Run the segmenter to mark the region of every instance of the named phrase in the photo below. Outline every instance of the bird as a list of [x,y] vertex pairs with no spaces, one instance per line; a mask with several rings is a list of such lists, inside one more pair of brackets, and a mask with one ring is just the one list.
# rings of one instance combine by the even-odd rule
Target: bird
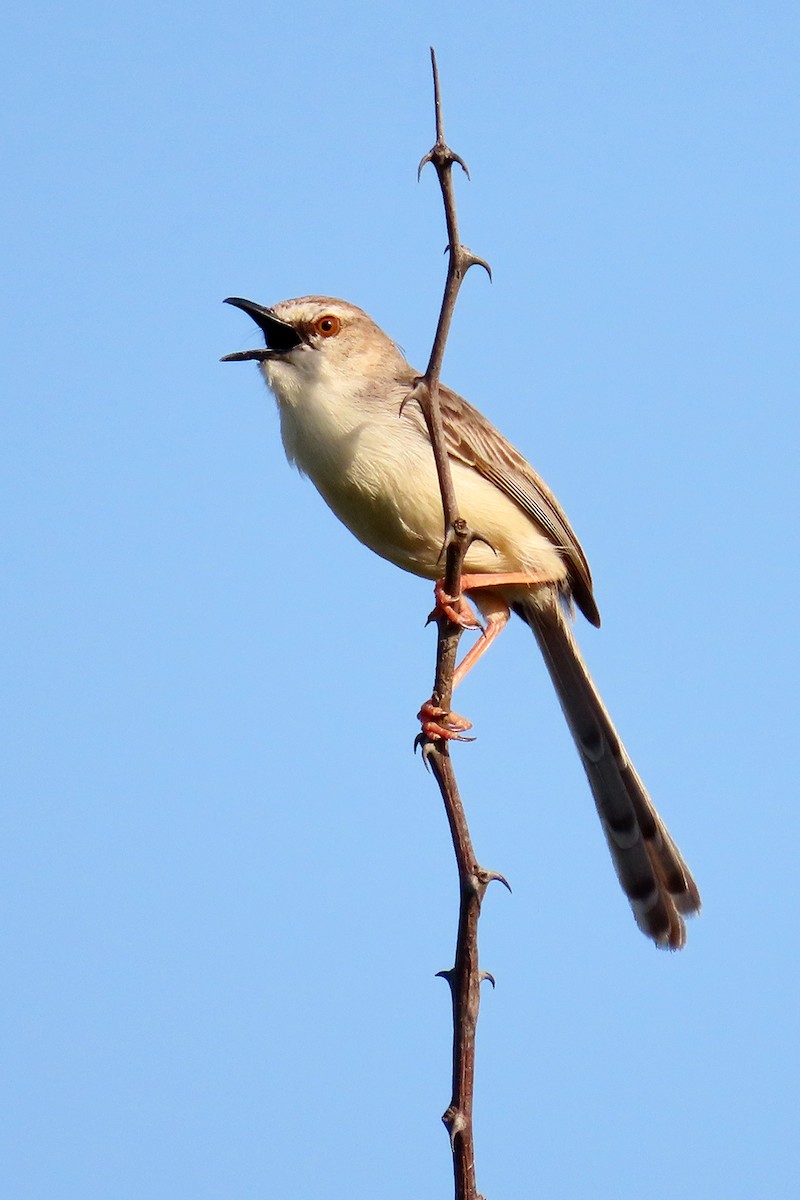
[[[616,873],[639,929],[659,947],[675,950],[686,944],[685,918],[700,911],[701,901],[695,881],[629,757],[583,659],[571,626],[575,606],[593,627],[601,625],[588,560],[558,500],[529,463],[480,411],[444,385],[439,385],[439,403],[458,510],[475,535],[463,562],[462,592],[483,616],[483,634],[454,674],[458,683],[515,612],[530,628],[538,644],[587,777]],[[224,301],[245,312],[261,330],[266,346],[225,355],[221,361],[255,361],[278,406],[282,440],[288,460],[309,478],[335,515],[368,548],[407,572],[436,581],[442,574],[443,506],[428,430],[419,405],[404,402],[419,376],[393,340],[361,309],[339,298],[307,296],[266,306],[235,296]],[[453,615],[463,624],[469,624],[460,599]]]

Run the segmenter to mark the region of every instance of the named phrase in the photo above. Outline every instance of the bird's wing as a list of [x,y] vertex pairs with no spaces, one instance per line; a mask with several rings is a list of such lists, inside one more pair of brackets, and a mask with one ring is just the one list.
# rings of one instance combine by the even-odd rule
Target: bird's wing
[[599,613],[593,594],[591,572],[584,552],[567,518],[553,493],[525,459],[479,411],[450,389],[440,385],[439,396],[448,452],[450,456],[475,470],[511,499],[536,522],[563,554],[569,567],[574,599],[588,620],[599,627],[600,621]]

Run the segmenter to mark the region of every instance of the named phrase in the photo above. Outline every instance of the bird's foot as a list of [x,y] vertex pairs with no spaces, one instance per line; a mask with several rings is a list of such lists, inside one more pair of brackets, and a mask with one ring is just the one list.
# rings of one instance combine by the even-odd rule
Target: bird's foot
[[418,714],[424,736],[431,741],[440,740],[471,741],[475,739],[464,737],[465,731],[472,728],[472,723],[466,718],[455,713],[446,711],[434,703],[432,699],[424,703]]
[[444,580],[438,580],[434,590],[436,604],[428,618],[428,622],[434,621],[443,615],[454,624],[464,629],[476,629],[483,630],[483,625],[466,599],[463,594],[455,597],[448,595],[444,587]]

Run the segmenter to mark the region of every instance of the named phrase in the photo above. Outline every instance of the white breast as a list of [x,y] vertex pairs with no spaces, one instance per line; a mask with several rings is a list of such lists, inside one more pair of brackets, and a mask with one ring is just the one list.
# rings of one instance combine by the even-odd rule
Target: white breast
[[[360,541],[384,558],[413,573],[434,579],[442,574],[441,551],[444,533],[442,507],[432,450],[417,422],[399,413],[403,388],[387,400],[367,402],[352,390],[348,380],[307,380],[302,388],[296,386],[297,371],[284,381],[279,374],[280,363],[267,363],[264,374],[279,403],[282,437],[287,456],[311,479],[332,510]],[[453,462],[453,478],[461,515],[489,544],[473,543],[464,567],[471,572],[548,571],[555,578],[565,574],[560,554],[522,509],[474,470]]]

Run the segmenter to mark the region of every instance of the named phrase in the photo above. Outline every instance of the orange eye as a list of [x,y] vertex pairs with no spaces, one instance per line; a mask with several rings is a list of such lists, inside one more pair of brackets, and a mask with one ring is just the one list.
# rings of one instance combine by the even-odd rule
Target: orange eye
[[341,328],[341,322],[338,317],[328,314],[321,317],[315,322],[314,329],[321,336],[326,338],[336,336],[339,332]]

